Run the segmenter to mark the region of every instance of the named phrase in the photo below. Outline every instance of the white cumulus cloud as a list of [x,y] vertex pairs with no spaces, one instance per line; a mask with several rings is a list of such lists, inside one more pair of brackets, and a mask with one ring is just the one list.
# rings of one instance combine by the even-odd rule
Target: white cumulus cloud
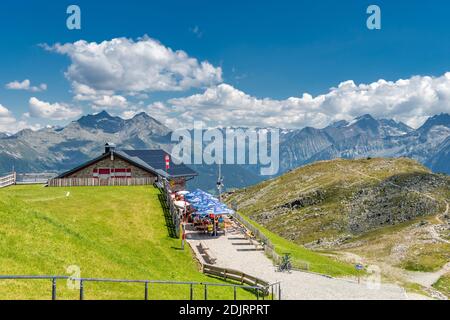
[[71,63],[66,72],[66,76],[72,83],[76,94],[83,94],[83,90],[89,90],[96,94],[101,91],[140,93],[159,91],[178,91],[193,88],[205,87],[216,84],[222,81],[222,71],[220,67],[215,67],[207,61],[199,61],[181,50],[175,51],[154,39],[145,36],[136,40],[124,38],[116,38],[98,43],[81,40],[73,43],[57,44],[51,46],[43,45],[46,49],[69,56]]
[[[247,94],[227,84],[222,84],[207,89],[202,93],[180,98],[170,99],[164,106],[166,117],[176,118],[181,122],[203,121],[210,126],[223,125],[232,125],[271,126],[293,128],[301,128],[307,126],[322,127],[338,120],[350,120],[357,116],[368,113],[378,118],[392,118],[398,121],[402,121],[413,127],[418,127],[430,116],[443,112],[450,113],[450,72],[438,77],[419,76],[393,81],[379,80],[369,84],[355,84],[353,80],[342,82],[336,87],[331,88],[328,92],[314,97],[306,92],[298,97],[292,97],[282,100],[267,98],[258,98]],[[160,104],[156,109],[153,103],[153,110],[162,115]]]
[[75,108],[63,103],[52,103],[41,101],[35,97],[29,98],[29,114],[31,117],[44,118],[54,120],[65,120],[76,117],[82,114],[82,110]]
[[22,81],[14,81],[6,84],[5,86],[7,89],[14,90],[24,90],[34,92],[44,91],[47,90],[47,84],[43,83],[38,86],[31,86],[31,83],[29,79],[26,79]]
[[0,132],[3,132],[14,133],[25,128],[33,127],[21,120],[17,120],[9,109],[1,104],[0,105]]

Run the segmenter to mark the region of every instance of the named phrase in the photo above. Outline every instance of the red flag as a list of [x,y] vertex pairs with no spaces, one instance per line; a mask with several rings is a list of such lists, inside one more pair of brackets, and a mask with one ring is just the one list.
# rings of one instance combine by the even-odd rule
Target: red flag
[[168,170],[170,166],[170,159],[169,155],[166,154],[165,157],[165,164],[166,170]]

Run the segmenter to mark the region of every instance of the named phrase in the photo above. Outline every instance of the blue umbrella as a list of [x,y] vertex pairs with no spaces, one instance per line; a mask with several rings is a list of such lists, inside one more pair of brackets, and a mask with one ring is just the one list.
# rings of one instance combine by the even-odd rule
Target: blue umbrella
[[220,202],[217,198],[210,194],[199,189],[197,189],[185,195],[185,199],[190,202],[193,208],[197,210],[195,214],[199,215],[218,214],[231,214],[235,213],[224,204]]

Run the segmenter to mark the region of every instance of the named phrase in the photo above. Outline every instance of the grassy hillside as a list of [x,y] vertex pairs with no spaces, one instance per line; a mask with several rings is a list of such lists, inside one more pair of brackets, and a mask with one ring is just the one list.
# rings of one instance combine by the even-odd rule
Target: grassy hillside
[[404,223],[419,217],[436,214],[445,210],[445,194],[450,188],[450,181],[448,177],[431,174],[429,170],[413,160],[402,158],[398,159],[375,159],[322,161],[296,169],[281,176],[231,194],[226,201],[236,201],[240,211],[275,234],[299,244],[334,244],[382,227]]
[[[0,190],[0,274],[57,275],[72,275],[66,270],[70,265],[80,266],[82,277],[173,280],[190,281],[219,282],[200,273],[190,251],[179,250],[181,240],[170,238],[158,197],[159,191],[152,187],[89,187],[67,188],[45,188],[41,186],[14,186]],[[0,299],[47,299],[51,297],[51,284],[49,280],[18,281],[0,280]],[[142,299],[144,294],[143,284],[100,284],[86,283],[85,288],[85,299]],[[183,286],[150,285],[150,299],[187,299],[189,295],[189,287]],[[68,289],[65,281],[60,280],[57,284],[59,299],[78,299],[78,291]],[[208,298],[233,299],[233,289],[209,288]],[[255,298],[248,292],[240,290],[237,298]],[[203,298],[202,288],[198,287],[195,291],[195,297],[199,299]]]

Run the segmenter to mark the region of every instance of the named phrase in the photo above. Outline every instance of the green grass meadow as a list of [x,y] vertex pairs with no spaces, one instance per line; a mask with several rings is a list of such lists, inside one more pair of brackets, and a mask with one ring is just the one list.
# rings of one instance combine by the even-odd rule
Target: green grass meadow
[[[219,283],[225,283],[220,280],[205,276],[198,270],[198,266],[188,246],[184,251],[180,249],[180,240],[170,237],[164,214],[158,197],[159,192],[156,188],[148,186],[124,187],[93,187],[47,188],[40,185],[33,186],[16,186],[0,189],[0,275],[74,275],[68,270],[69,266],[79,266],[82,277],[188,281]],[[51,299],[51,280],[0,280],[0,299]],[[144,299],[144,284],[96,283],[85,283],[85,299]],[[149,299],[189,299],[189,285],[173,285],[149,284]],[[58,280],[57,285],[57,299],[79,299],[79,290],[68,288],[66,280]],[[233,288],[211,287],[208,290],[208,299],[233,299]],[[238,299],[256,299],[253,294],[244,290],[238,290]],[[194,291],[194,299],[204,299],[203,286],[195,286]]]

